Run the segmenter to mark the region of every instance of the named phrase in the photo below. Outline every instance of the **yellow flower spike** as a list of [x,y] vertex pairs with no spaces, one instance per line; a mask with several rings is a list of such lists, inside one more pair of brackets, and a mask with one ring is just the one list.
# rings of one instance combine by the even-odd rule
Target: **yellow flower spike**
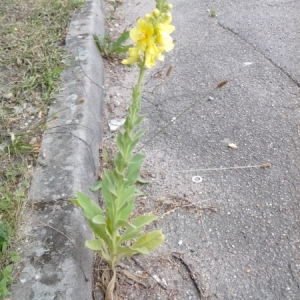
[[141,63],[148,68],[153,68],[156,64],[156,60],[164,60],[163,51],[170,52],[174,47],[173,39],[170,35],[176,28],[170,24],[172,20],[172,14],[167,11],[174,7],[170,4],[165,4],[161,11],[157,8],[153,10],[151,14],[146,14],[144,18],[137,19],[137,27],[130,30],[130,38],[135,42],[135,47],[129,49],[129,57],[121,62],[124,64],[128,64]]

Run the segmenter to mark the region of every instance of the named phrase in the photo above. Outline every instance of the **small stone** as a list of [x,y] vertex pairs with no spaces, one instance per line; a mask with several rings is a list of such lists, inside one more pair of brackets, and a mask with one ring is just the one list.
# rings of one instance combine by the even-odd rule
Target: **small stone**
[[235,150],[239,148],[238,147],[237,145],[233,143],[229,143],[228,146],[230,148]]
[[108,123],[110,131],[115,131],[119,129],[125,122],[125,118],[121,118],[123,119],[113,119],[108,121]]
[[13,95],[12,93],[6,93],[8,94],[4,94],[3,97],[6,99],[10,99],[14,96]]
[[114,100],[114,102],[113,103],[115,107],[116,107],[120,106],[120,102],[118,100]]

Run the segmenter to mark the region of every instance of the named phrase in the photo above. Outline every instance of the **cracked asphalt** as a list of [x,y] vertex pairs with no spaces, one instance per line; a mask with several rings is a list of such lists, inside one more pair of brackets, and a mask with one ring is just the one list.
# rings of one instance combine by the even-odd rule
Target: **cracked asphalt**
[[[157,226],[162,227],[167,239],[161,253],[179,252],[190,265],[202,292],[197,291],[195,284],[187,286],[184,279],[178,281],[177,271],[155,270],[172,286],[179,288],[180,292],[174,299],[257,299],[261,300],[288,299],[300,299],[300,162],[299,158],[300,128],[299,86],[300,82],[300,1],[271,0],[261,1],[256,0],[224,1],[173,0],[173,23],[176,27],[173,37],[176,41],[174,50],[166,56],[164,70],[173,65],[172,74],[163,82],[153,76],[147,83],[143,106],[146,115],[145,124],[148,131],[144,142],[185,108],[223,80],[228,80],[228,84],[205,99],[146,146],[144,150],[147,155],[146,169],[154,173],[151,183],[145,189],[149,196],[148,202],[157,203],[157,198],[175,203],[182,199],[197,207],[196,211],[180,208],[167,212],[158,222]],[[131,1],[130,6],[125,7],[130,24],[137,16],[143,16],[149,9],[143,5],[135,5],[140,1]],[[209,168],[230,168],[244,166],[250,168],[212,171],[202,171]],[[216,10],[217,17],[210,17],[208,9]],[[239,149],[229,149],[228,143],[235,143]],[[270,168],[250,167],[270,163]],[[193,182],[193,176],[201,176],[201,182]],[[140,294],[135,298],[150,299]]]

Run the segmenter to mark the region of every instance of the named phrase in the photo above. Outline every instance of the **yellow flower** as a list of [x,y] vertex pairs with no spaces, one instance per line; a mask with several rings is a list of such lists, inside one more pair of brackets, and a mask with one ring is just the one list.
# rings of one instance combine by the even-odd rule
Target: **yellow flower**
[[129,48],[129,57],[126,59],[122,60],[122,64],[132,64],[138,61],[139,61],[140,57],[139,56],[138,49],[134,48]]
[[145,53],[145,65],[147,68],[151,68],[155,66],[156,64],[156,60],[164,60],[164,56],[161,53],[165,50],[161,47],[157,47],[154,43],[150,45],[149,46]]
[[138,23],[138,27],[130,30],[130,37],[136,44],[136,46],[139,52],[140,53],[144,52],[147,48],[149,44],[153,43],[153,39],[154,29],[152,23],[148,22],[144,19],[140,19],[136,22]]
[[157,43],[164,48],[165,51],[167,52],[171,51],[174,47],[173,40],[171,36],[169,34],[173,32],[175,29],[175,27],[171,25],[160,23],[157,27]]

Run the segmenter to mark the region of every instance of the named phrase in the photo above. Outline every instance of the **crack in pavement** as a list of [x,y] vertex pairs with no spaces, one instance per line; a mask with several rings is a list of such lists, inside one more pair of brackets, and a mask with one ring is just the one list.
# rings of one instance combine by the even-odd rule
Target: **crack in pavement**
[[218,25],[224,29],[224,30],[228,30],[230,32],[235,35],[242,40],[247,44],[251,46],[254,50],[260,54],[266,59],[273,65],[289,78],[293,83],[299,87],[300,87],[300,82],[299,82],[295,79],[285,70],[277,64],[269,57],[268,57],[261,51],[251,43],[245,38],[238,33],[236,32],[232,29],[226,26],[219,21],[218,20]]

